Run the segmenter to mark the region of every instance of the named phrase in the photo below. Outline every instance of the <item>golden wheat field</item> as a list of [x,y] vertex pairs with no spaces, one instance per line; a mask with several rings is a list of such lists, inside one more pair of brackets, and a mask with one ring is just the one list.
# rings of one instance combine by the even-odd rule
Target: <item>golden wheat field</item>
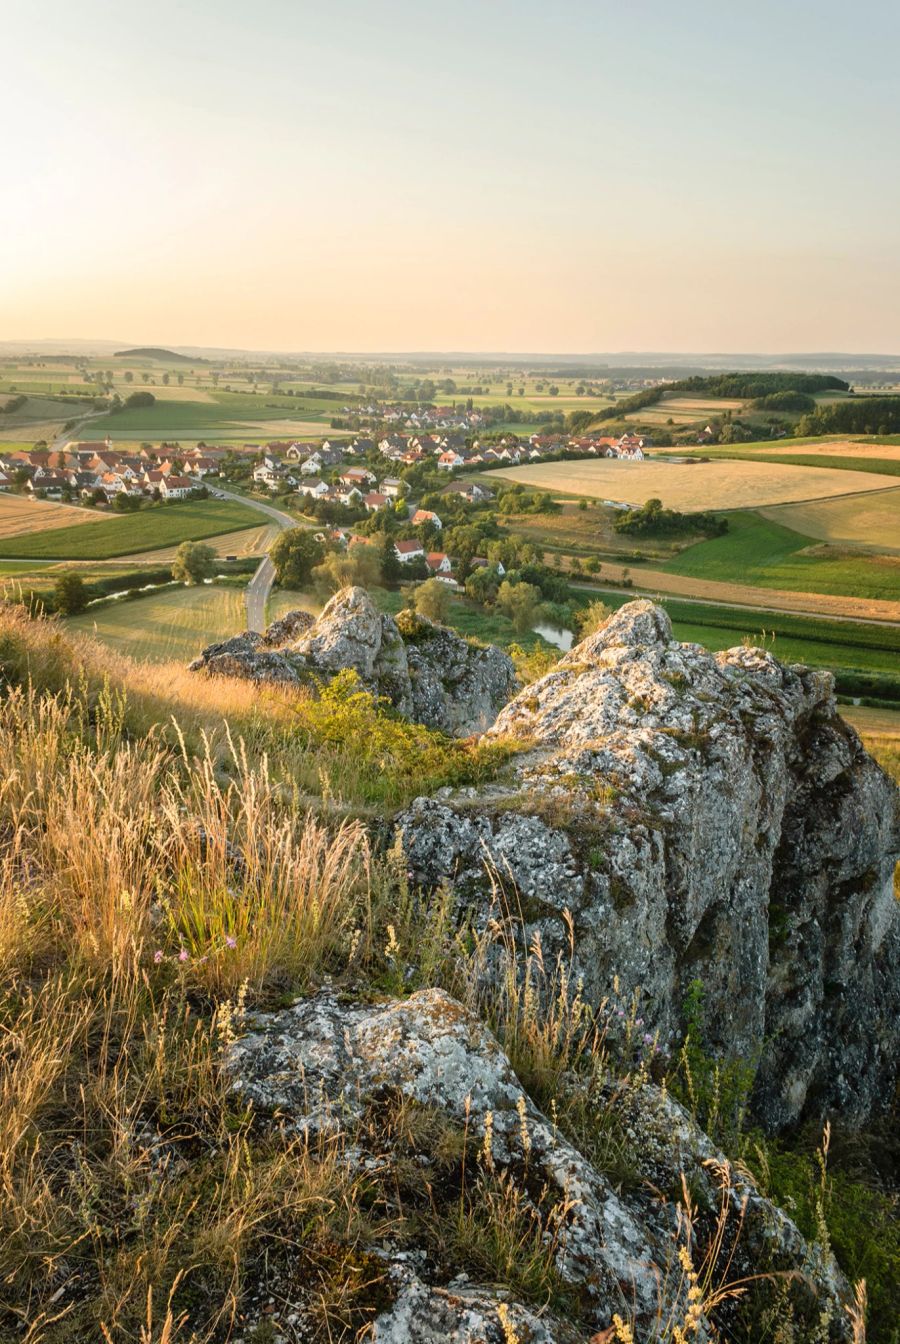
[[[900,489],[895,483],[893,490],[878,490],[835,499],[816,500],[760,510],[765,517],[810,537],[832,542],[845,542],[868,546],[875,546],[884,551],[900,554]],[[874,479],[869,473],[857,473],[868,481]],[[826,470],[824,474],[843,475],[848,473]]]
[[900,461],[900,444],[881,444],[873,442],[827,441],[801,444],[793,444],[788,440],[757,449],[755,444],[745,445],[755,452],[759,451],[760,455],[773,454],[792,456],[800,456],[833,457]]
[[[634,462],[602,459],[585,461],[534,463],[489,474],[496,479],[533,485],[541,488],[638,505],[659,497],[665,507],[686,511],[745,509],[885,490],[897,490],[897,478],[881,474],[789,465],[759,461],[721,460],[688,464],[653,461]],[[805,532],[805,528],[785,520],[786,524]]]
[[27,533],[69,526],[80,523],[97,523],[105,521],[104,516],[87,509],[13,495],[0,494],[0,538],[7,539]]

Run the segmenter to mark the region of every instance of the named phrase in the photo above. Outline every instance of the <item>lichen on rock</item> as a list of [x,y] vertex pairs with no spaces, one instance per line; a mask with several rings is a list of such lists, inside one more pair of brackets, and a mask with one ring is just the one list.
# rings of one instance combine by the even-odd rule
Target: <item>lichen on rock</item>
[[683,1007],[694,985],[702,986],[702,1034],[712,1053],[756,1067],[753,1103],[757,1116],[773,1131],[834,1111],[857,1123],[890,1100],[898,1047],[900,917],[891,885],[900,845],[899,793],[837,711],[830,674],[782,664],[767,650],[738,647],[718,654],[674,640],[666,612],[645,600],[628,604],[501,711],[488,735],[520,738],[524,747],[509,785],[413,802],[396,821],[414,879],[428,885],[450,880],[475,911],[491,899],[498,879],[526,897],[527,938],[536,932],[550,951],[565,945],[569,934],[558,912],[566,907],[574,919],[575,966],[591,1002],[600,1004],[618,983],[624,996],[640,994],[643,1016],[664,1045],[676,1048],[684,1033]]
[[366,590],[351,586],[332,597],[314,623],[306,612],[291,612],[269,627],[262,637],[249,632],[205,649],[190,665],[190,670],[259,681],[315,686],[349,669],[357,674],[363,687],[388,703],[402,717],[459,738],[488,729],[517,686],[512,660],[498,648],[471,644],[453,632],[419,616],[408,642],[395,618],[379,612]]

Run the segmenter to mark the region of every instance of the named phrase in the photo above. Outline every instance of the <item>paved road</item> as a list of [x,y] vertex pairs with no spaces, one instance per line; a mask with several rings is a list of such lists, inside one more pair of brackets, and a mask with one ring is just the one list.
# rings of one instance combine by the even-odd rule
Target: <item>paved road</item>
[[[269,557],[265,556],[261,561],[245,591],[247,618],[247,629],[262,632],[266,625],[266,606],[275,577],[275,568]],[[271,505],[223,489],[216,484],[213,489],[217,495],[246,505],[264,514],[284,530],[298,525],[297,519]]]

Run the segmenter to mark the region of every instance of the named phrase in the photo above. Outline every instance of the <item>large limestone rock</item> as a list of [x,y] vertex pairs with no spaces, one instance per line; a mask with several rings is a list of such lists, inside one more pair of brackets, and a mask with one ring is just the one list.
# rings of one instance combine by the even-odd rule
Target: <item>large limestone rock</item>
[[629,604],[507,705],[490,731],[523,739],[513,784],[417,801],[399,818],[398,827],[414,876],[427,885],[449,879],[484,920],[496,884],[516,890],[528,937],[539,932],[546,955],[568,946],[564,909],[574,917],[575,969],[593,1003],[639,994],[646,1027],[674,1050],[683,1035],[685,1001],[700,982],[702,1036],[714,1052],[758,1065],[752,1103],[772,1131],[833,1111],[856,1123],[890,1100],[898,1046],[900,917],[891,882],[900,847],[898,792],[837,712],[830,674],[782,664],[768,651],[739,647],[717,654],[674,640],[667,614],[646,600]]
[[472,645],[458,635],[421,617],[404,614],[397,619],[380,613],[364,588],[351,587],[333,596],[314,623],[306,612],[291,612],[269,627],[263,636],[249,632],[208,647],[190,666],[191,670],[258,681],[314,686],[348,669],[357,673],[363,685],[388,701],[402,716],[454,736],[466,736],[488,729],[517,686],[510,657],[497,648]]
[[[227,1064],[233,1092],[275,1123],[319,1143],[321,1135],[345,1136],[345,1161],[363,1170],[393,1162],[391,1128],[360,1126],[366,1113],[392,1100],[429,1108],[465,1131],[469,1156],[481,1152],[489,1128],[492,1169],[538,1199],[555,1232],[551,1248],[562,1281],[570,1287],[574,1313],[593,1330],[609,1329],[616,1312],[634,1326],[636,1339],[649,1338],[657,1320],[684,1320],[687,1283],[672,1264],[678,1246],[688,1244],[675,1207],[683,1178],[710,1209],[724,1199],[728,1206],[728,1278],[771,1272],[789,1275],[797,1308],[832,1323],[826,1338],[843,1341],[848,1332],[844,1308],[848,1288],[829,1254],[807,1244],[790,1218],[764,1198],[747,1176],[730,1171],[723,1157],[671,1097],[649,1083],[617,1086],[613,1102],[639,1168],[638,1179],[619,1192],[528,1098],[508,1058],[490,1032],[447,993],[431,989],[379,1004],[349,1002],[326,990],[285,1010],[252,1018],[247,1033],[231,1047]],[[375,1321],[373,1338],[383,1342],[456,1340],[463,1344],[504,1339],[497,1293],[474,1283],[447,1282],[432,1259],[427,1283],[409,1265],[396,1267],[400,1285],[394,1305]],[[505,1301],[506,1310],[521,1339],[557,1344],[583,1339],[585,1334],[547,1316],[540,1323],[526,1307]],[[434,1159],[425,1146],[412,1159],[427,1174]],[[692,1338],[708,1339],[704,1320]],[[547,1211],[555,1203],[561,1224]]]

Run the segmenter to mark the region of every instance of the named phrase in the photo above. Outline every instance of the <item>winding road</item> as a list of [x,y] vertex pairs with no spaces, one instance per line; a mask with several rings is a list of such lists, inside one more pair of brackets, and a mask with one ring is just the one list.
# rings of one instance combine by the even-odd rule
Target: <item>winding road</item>
[[[275,567],[267,554],[260,562],[245,591],[248,630],[262,632],[266,625],[266,606],[275,577]],[[216,495],[248,506],[264,514],[276,523],[281,530],[298,526],[298,520],[273,506],[243,495],[227,491],[216,485],[211,487]]]

